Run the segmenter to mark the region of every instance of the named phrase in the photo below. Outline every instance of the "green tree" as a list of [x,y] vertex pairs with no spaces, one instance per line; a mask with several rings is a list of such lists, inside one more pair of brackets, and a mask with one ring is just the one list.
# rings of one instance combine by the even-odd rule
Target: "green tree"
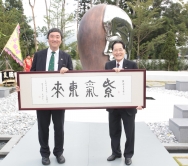
[[78,22],[80,22],[85,13],[91,8],[90,0],[83,0],[81,1],[77,0],[79,1],[78,4],[78,9],[74,12],[76,12],[75,16],[76,15],[78,14],[77,19]]
[[183,56],[188,55],[188,46],[181,46],[183,47],[179,48],[181,55],[181,57],[185,57]]
[[61,29],[61,30],[63,33],[63,39],[61,47],[62,48],[64,49],[66,47],[65,45],[65,41],[69,39],[73,34],[73,30],[70,29],[71,25],[71,24],[74,20],[74,17],[72,13],[70,14],[65,13],[65,0],[51,0],[50,3],[49,8],[47,8],[47,15],[45,17],[45,21],[47,25],[42,27],[43,28],[38,28],[40,33],[43,33],[41,34],[46,35],[48,30],[54,27]]
[[0,38],[3,37],[7,36],[5,35],[4,35],[1,31],[0,34]]
[[[188,41],[188,33],[187,35],[188,27],[188,21],[187,17],[188,13],[188,3],[186,4],[175,3],[172,1],[167,1],[155,0],[154,3],[154,8],[158,8],[159,9],[159,13],[157,18],[161,18],[162,17],[164,21],[162,26],[163,27],[159,29],[150,35],[150,38],[154,38],[159,35],[164,34],[166,34],[169,30],[173,31],[176,37],[176,46],[180,47],[181,46],[185,45],[186,41]],[[162,52],[162,50],[163,44],[159,44],[152,53],[153,54],[155,54],[157,58],[159,57]]]
[[188,21],[187,19],[188,11],[184,6],[179,3],[172,3],[171,1],[170,6],[171,7],[167,7],[165,13],[164,12],[163,17],[167,17],[170,20],[169,29],[173,30],[174,34],[175,32],[176,40],[176,44],[177,46],[184,45],[185,43],[188,39]]
[[156,46],[157,45],[161,43],[164,43],[165,36],[164,34],[156,36],[156,37],[149,40],[150,35],[162,27],[163,21],[163,19],[161,18],[156,19],[156,17],[158,13],[158,8],[152,8],[153,3],[154,2],[150,0],[146,1],[140,1],[136,0],[138,1],[134,1],[134,3],[129,3],[128,1],[128,4],[134,12],[132,13],[134,14],[129,16],[132,18],[134,35],[133,38],[133,46],[134,52],[137,54],[134,56],[142,58],[147,55],[148,56],[149,54]]
[[171,71],[177,70],[177,60],[178,52],[175,45],[175,34],[171,31],[169,31],[167,35],[167,38],[165,44],[163,48],[163,51],[162,56],[165,60],[166,69],[169,71],[173,70]]
[[32,12],[32,17],[34,29],[34,38],[35,50],[37,53],[37,38],[36,25],[35,16],[34,12],[35,2],[37,1],[34,0],[33,4],[32,5],[30,0],[29,0],[29,4],[31,8]]
[[[32,48],[34,47],[33,38],[33,31],[29,25],[29,21],[23,13],[23,8],[22,1],[20,0],[14,1],[16,0],[5,0],[5,3],[2,3],[2,1],[0,1],[0,32],[1,32],[6,35],[1,38],[0,49],[2,50],[9,39],[13,31],[18,23],[20,24],[20,42],[21,50],[23,58],[25,58],[25,55],[29,53]],[[16,70],[22,70],[22,66],[21,68],[8,54],[8,58],[13,69]],[[2,56],[1,57],[0,56],[1,60],[4,60],[4,56],[7,56],[7,53],[4,52]]]
[[39,51],[44,49],[48,48],[48,47],[45,42],[39,42],[38,45],[38,49],[36,50],[40,50]]

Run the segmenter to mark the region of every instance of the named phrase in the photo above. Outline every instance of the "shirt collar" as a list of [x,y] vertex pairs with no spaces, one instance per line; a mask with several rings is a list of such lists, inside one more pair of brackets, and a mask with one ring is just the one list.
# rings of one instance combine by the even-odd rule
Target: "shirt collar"
[[116,67],[118,62],[119,64],[119,68],[123,68],[123,64],[124,58],[119,62],[116,61]]
[[59,49],[55,51],[52,51],[50,47],[49,46],[48,50],[50,53],[51,55],[51,52],[55,52],[55,56],[56,55],[59,53]]

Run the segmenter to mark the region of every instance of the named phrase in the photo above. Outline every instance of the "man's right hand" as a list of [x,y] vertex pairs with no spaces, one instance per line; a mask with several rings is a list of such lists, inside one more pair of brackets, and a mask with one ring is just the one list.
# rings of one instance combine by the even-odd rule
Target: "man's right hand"
[[20,91],[20,87],[18,86],[16,86],[16,91],[19,92]]
[[114,72],[120,72],[121,70],[121,68],[114,68],[112,69],[116,71]]

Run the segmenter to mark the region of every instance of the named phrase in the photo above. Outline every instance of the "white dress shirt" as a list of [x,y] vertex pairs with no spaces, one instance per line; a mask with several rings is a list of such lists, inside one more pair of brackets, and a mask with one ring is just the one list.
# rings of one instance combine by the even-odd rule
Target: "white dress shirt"
[[[55,51],[54,58],[54,71],[58,71],[58,67],[59,53],[59,49]],[[48,49],[47,53],[46,66],[46,71],[48,71],[49,64],[51,56],[53,51],[49,48]]]
[[119,68],[122,69],[123,68],[123,64],[124,58],[119,62],[116,61],[116,69],[117,67],[118,62],[119,64]]

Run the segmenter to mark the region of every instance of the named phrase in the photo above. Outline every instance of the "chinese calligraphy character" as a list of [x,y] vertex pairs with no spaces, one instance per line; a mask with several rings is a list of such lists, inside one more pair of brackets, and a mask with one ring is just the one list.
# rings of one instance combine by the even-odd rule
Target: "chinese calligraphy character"
[[122,83],[123,87],[122,85],[123,89],[123,94],[124,96],[125,89],[124,84],[124,80],[122,80]]
[[14,72],[9,72],[9,78],[14,78]]
[[4,74],[4,78],[8,78],[7,73],[7,72],[2,73]]
[[70,82],[70,87],[69,88],[70,92],[69,97],[72,96],[73,98],[75,94],[76,97],[78,97],[76,89],[77,89],[77,82],[76,84],[73,80],[71,84]]
[[95,94],[94,90],[94,86],[92,85],[96,82],[92,82],[90,79],[87,83],[86,81],[86,87],[87,85],[86,90],[87,88],[86,92],[86,94],[87,92],[86,97],[91,97],[96,96],[97,97],[99,96]]
[[[115,97],[110,93],[112,93],[112,89],[111,88],[117,89],[111,85],[116,81],[109,82],[111,81],[107,78],[107,80],[103,83],[103,87],[107,89],[105,89],[105,96],[103,97]],[[108,88],[106,88],[106,87],[107,87]]]
[[107,77],[107,82],[106,80],[103,84],[103,88],[104,87],[110,86],[112,88],[116,88],[111,85],[111,84],[115,82],[116,81],[114,81],[110,83],[110,81]]
[[60,94],[64,97],[62,93],[61,94],[60,90],[64,91],[64,90],[61,85],[63,84],[59,83],[59,82],[58,80],[56,85],[55,83],[55,85],[51,91],[56,90],[56,92],[50,97],[54,97],[55,94],[57,94],[57,98],[59,98],[59,94]]
[[[47,94],[47,81],[45,79],[45,91]],[[48,104],[48,95],[46,95],[46,101]]]

